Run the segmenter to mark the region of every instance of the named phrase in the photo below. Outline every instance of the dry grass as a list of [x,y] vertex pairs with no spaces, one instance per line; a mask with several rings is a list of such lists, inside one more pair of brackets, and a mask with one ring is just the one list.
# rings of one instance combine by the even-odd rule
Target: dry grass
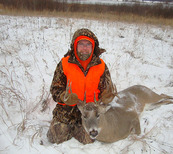
[[147,24],[163,26],[168,26],[173,27],[173,20],[172,18],[154,17],[154,16],[152,17],[142,16],[130,13],[122,13],[108,12],[104,13],[90,12],[66,12],[50,11],[46,10],[42,11],[31,11],[22,9],[18,10],[19,9],[3,8],[1,5],[0,7],[0,14],[3,15],[23,16],[37,16],[56,17],[74,18],[85,19],[89,19],[106,21],[121,22],[133,23],[142,24]]
[[[33,101],[30,102],[30,97],[32,93],[29,87],[27,87],[27,83],[31,83],[31,86],[36,80],[32,80],[33,75],[29,70],[27,62],[21,59],[18,53],[19,52],[17,48],[22,48],[23,42],[26,42],[25,46],[31,42],[24,41],[20,41],[24,38],[20,38],[18,33],[15,45],[9,43],[7,47],[2,47],[2,51],[4,55],[9,55],[9,57],[15,57],[13,62],[18,61],[19,64],[17,66],[27,73],[23,75],[24,79],[20,78],[17,78],[18,72],[16,72],[16,69],[12,69],[13,65],[12,66],[6,63],[0,66],[1,70],[0,69],[1,80],[6,81],[4,84],[0,85],[0,98],[1,102],[0,106],[4,114],[1,114],[0,118],[8,130],[11,134],[15,132],[17,133],[14,137],[13,144],[19,147],[23,143],[25,142],[25,139],[29,139],[30,147],[28,148],[34,148],[34,144],[38,142],[39,138],[46,135],[43,129],[47,131],[48,127],[48,122],[44,122],[45,119],[39,116],[44,116],[44,113],[49,106],[51,98],[48,88],[47,90],[44,82],[40,82],[40,93],[37,93],[37,98]],[[44,12],[35,11],[19,10],[3,8],[0,14],[8,15],[23,16],[40,16],[55,17],[80,18],[102,20],[130,22],[133,23],[147,23],[146,21],[150,21],[148,23],[164,25],[161,23],[165,23],[166,19],[160,18],[147,18],[134,15],[130,14],[123,14],[115,15],[112,13],[108,14],[86,13],[57,12],[42,11]],[[158,128],[154,126],[150,131],[150,129],[144,132],[143,136],[130,138],[130,142],[121,152],[128,153],[132,149],[134,144],[141,143],[141,150],[150,149],[154,149],[157,147],[151,147],[150,141],[158,142],[158,145],[161,145],[165,144],[165,147],[173,149],[172,145],[162,142],[155,140],[155,137],[152,137],[154,133]],[[34,44],[35,48],[38,44],[34,36],[36,33],[32,32],[33,40],[29,40]],[[34,57],[32,63],[36,65],[31,66],[33,67],[38,65],[38,57]],[[14,120],[17,114],[18,118],[21,114],[21,121],[16,121]],[[12,30],[17,32],[21,29],[15,29],[18,25],[16,24]],[[126,51],[134,58],[136,58],[136,54]],[[1,38],[6,38],[9,34],[3,33]],[[58,54],[51,48],[52,55]],[[154,35],[156,40],[162,39],[158,36]],[[41,34],[38,39],[44,42]],[[53,60],[61,59],[57,56],[52,56],[56,59]],[[13,106],[17,108],[13,112],[12,109]],[[29,48],[31,55],[33,49]],[[22,81],[26,78],[24,77],[28,78],[28,81]],[[21,88],[22,86],[26,87],[23,91]],[[162,151],[159,153],[167,153],[167,151]],[[42,140],[40,140],[40,144],[44,144]],[[47,48],[50,49],[49,44],[47,44]],[[156,19],[156,23],[152,22]],[[34,48],[36,51],[40,49]],[[31,73],[31,77],[27,76]],[[51,111],[47,111],[51,115]],[[39,66],[37,71],[39,71],[40,67]],[[137,45],[138,41],[134,43]],[[38,27],[41,28],[42,24]],[[50,66],[46,65],[45,68]],[[35,115],[36,119],[32,116]],[[169,128],[164,128],[167,130]],[[17,113],[16,115],[12,114]],[[5,44],[2,45],[5,46]],[[32,104],[32,106],[29,105]]]

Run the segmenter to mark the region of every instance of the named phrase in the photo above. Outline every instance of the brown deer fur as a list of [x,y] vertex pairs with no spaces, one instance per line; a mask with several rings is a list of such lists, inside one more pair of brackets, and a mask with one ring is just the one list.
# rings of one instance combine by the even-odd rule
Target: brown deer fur
[[[144,86],[140,85],[135,85],[117,93],[113,87],[113,86],[109,87],[104,93],[103,97],[104,103],[101,98],[101,100],[93,102],[87,103],[79,100],[78,107],[82,114],[82,122],[83,126],[92,139],[96,139],[96,140],[104,142],[108,142],[108,143],[117,141],[126,138],[129,134],[134,133],[138,135],[141,133],[139,118],[140,113],[142,112],[146,104],[150,104],[153,107],[163,104],[173,103],[173,98],[166,95],[159,95],[154,92],[150,89]],[[105,98],[108,96],[110,98]]]

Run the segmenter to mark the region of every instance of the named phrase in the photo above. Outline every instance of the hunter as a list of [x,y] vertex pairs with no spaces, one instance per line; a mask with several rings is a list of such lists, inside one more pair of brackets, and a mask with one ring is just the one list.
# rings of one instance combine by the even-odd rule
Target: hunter
[[[74,34],[71,43],[71,49],[66,53],[62,59],[58,64],[56,68],[50,90],[54,101],[58,103],[53,111],[53,118],[49,129],[47,134],[48,140],[52,143],[56,143],[58,144],[68,140],[73,137],[83,144],[86,144],[94,142],[89,136],[86,132],[81,123],[81,114],[76,104],[74,105],[66,105],[73,101],[77,103],[78,99],[84,101],[84,94],[86,98],[86,102],[94,102],[94,94],[98,101],[101,97],[103,92],[112,82],[109,70],[107,66],[103,60],[99,57],[105,50],[100,48],[98,40],[94,33],[88,29],[78,29]],[[72,91],[69,95],[68,99],[64,99],[64,96],[69,85],[70,85]]]

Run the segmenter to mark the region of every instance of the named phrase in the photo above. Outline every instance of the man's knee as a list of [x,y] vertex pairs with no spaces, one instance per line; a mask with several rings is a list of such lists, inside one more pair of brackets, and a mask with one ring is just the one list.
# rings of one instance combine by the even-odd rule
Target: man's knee
[[55,120],[53,120],[47,133],[48,140],[52,143],[56,143],[58,144],[68,140],[72,138],[72,134],[70,128],[67,124],[61,123]]

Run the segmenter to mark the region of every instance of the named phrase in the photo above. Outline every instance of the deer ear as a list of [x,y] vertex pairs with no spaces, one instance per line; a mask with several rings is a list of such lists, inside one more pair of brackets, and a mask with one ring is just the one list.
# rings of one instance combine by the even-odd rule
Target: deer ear
[[82,112],[82,109],[86,103],[86,92],[85,90],[84,97],[84,101],[83,101],[79,99],[78,100],[77,106],[80,111]]
[[106,97],[108,98],[102,98],[102,102],[105,104],[110,104],[108,103],[112,102],[113,98],[114,100],[115,94],[110,94]]
[[83,107],[85,103],[83,101],[79,100],[78,101],[77,106],[80,111],[81,111],[81,110]]
[[107,104],[104,104],[102,101],[99,106],[99,112],[103,114],[109,110],[111,106]]
[[111,107],[109,104],[106,108],[106,113]]

